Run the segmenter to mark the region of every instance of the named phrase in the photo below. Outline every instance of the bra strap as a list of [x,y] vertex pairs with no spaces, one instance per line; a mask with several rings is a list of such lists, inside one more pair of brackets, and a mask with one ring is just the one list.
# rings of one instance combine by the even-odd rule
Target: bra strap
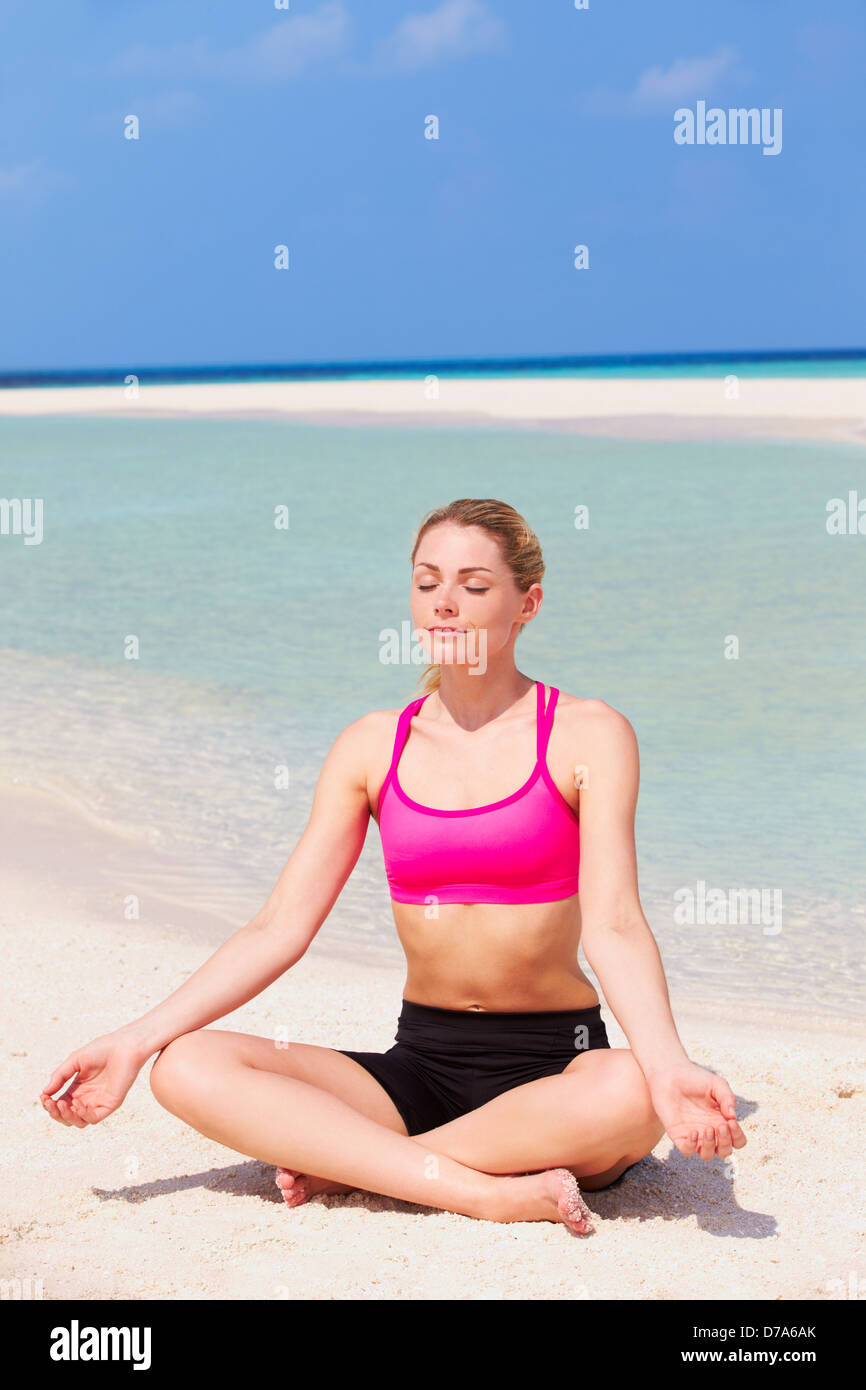
[[377,820],[381,809],[385,792],[392,782],[399,759],[408,736],[409,726],[411,720],[420,708],[427,696],[425,695],[412,702],[402,710],[398,720],[391,762],[385,779],[379,793],[376,814]]
[[559,691],[551,686],[546,712],[543,708],[544,690],[543,684],[539,683],[538,688],[538,719],[537,756],[540,763],[546,761],[546,754],[553,723],[553,719]]
[[397,725],[391,763],[389,769],[389,779],[398,763],[408,736],[410,722],[428,696],[424,695],[409,704],[400,714]]

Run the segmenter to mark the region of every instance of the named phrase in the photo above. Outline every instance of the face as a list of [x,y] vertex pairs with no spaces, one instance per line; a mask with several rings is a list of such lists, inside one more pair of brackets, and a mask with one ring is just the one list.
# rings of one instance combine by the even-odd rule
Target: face
[[518,589],[511,570],[504,561],[498,540],[483,528],[462,526],[448,522],[434,527],[425,533],[416,553],[412,582],[411,612],[417,640],[428,662],[441,665],[476,663],[483,652],[487,661],[514,642],[520,627],[536,614],[543,594],[540,584],[533,584],[525,594]]

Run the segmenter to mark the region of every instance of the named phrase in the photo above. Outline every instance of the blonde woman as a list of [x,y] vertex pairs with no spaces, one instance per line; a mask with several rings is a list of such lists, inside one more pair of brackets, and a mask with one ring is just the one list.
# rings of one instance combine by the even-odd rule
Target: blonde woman
[[[291,1207],[318,1193],[362,1189],[495,1222],[557,1220],[577,1235],[592,1231],[591,1215],[579,1192],[607,1187],[669,1135],[679,1152],[708,1161],[745,1145],[729,1083],[688,1059],[674,1024],[660,954],[639,902],[633,832],[640,764],[630,721],[603,701],[561,693],[525,675],[515,665],[515,639],[541,608],[544,565],[537,537],[516,510],[499,500],[461,499],[427,514],[412,547],[411,616],[430,663],[422,695],[402,710],[372,710],[342,730],[324,760],[307,825],[264,906],[173,994],[141,1018],[73,1053],[53,1073],[40,1100],[54,1120],[77,1128],[99,1122],[119,1106],[146,1060],[158,1052],[150,1077],[153,1094],[170,1112],[215,1142],[276,1167],[278,1184]],[[322,926],[359,857],[371,815],[380,829],[396,927],[408,967],[394,1047],[376,1054],[302,1043],[278,1049],[271,1039],[207,1027],[253,998],[299,961]],[[577,963],[580,942],[630,1046],[610,1048],[596,991]]]

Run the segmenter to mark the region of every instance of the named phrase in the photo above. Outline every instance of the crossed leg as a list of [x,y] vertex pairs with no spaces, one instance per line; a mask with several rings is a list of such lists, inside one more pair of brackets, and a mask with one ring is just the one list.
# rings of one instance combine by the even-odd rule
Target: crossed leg
[[[653,1109],[645,1077],[629,1048],[592,1049],[573,1059],[562,1073],[520,1085],[448,1123],[412,1136],[415,1140],[470,1167],[489,1173],[514,1174],[554,1167],[566,1167],[579,1181],[581,1191],[599,1190],[612,1184],[627,1168],[652,1151],[666,1130]],[[291,1206],[316,1194],[352,1191],[351,1186],[314,1177],[294,1169],[280,1170],[278,1183]]]
[[467,1165],[492,1173],[517,1173],[552,1166],[566,1166],[579,1180],[581,1190],[597,1190],[611,1184],[631,1165],[652,1151],[665,1131],[652,1106],[649,1090],[643,1073],[630,1048],[593,1049],[574,1058],[561,1073],[520,1085],[450,1122],[414,1137]]
[[318,1176],[322,1190],[361,1188],[425,1205],[494,1220],[560,1220],[579,1233],[592,1228],[570,1172],[606,1176],[622,1159],[625,1166],[651,1149],[662,1131],[634,1074],[638,1066],[626,1049],[592,1051],[575,1059],[562,1075],[527,1084],[430,1133],[410,1137],[388,1093],[357,1062],[332,1049],[297,1043],[282,1049],[269,1039],[205,1028],[176,1039],[161,1052],[151,1071],[151,1088],[161,1104],[207,1137],[275,1166]]

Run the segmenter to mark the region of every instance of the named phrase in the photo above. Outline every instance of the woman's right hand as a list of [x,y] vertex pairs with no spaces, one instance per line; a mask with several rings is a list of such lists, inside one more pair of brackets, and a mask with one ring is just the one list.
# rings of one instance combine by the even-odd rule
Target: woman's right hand
[[[70,1054],[54,1071],[39,1098],[43,1107],[51,1117],[63,1124],[81,1128],[98,1122],[119,1108],[146,1060],[130,1040],[119,1032],[102,1036]],[[63,1096],[55,1100],[51,1096],[61,1089],[77,1072],[76,1078]]]

